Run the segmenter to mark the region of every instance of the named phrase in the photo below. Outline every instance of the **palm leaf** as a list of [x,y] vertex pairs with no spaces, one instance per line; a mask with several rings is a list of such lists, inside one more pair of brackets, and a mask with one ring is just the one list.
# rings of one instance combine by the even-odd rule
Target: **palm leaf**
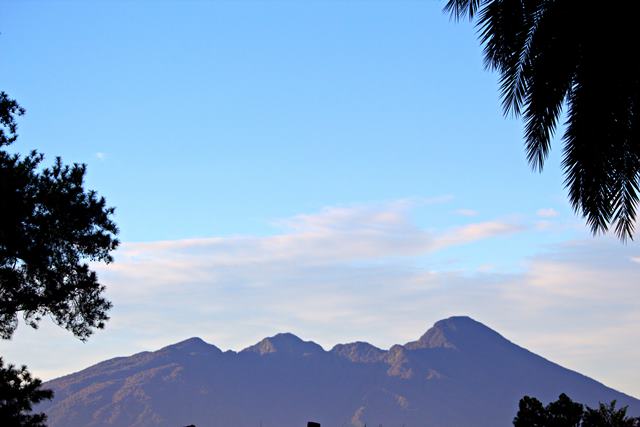
[[541,170],[548,155],[563,107],[568,106],[564,143],[563,168],[570,201],[574,209],[583,215],[594,233],[604,232],[614,223],[617,235],[623,240],[632,238],[640,195],[640,68],[635,57],[640,36],[640,28],[635,21],[640,12],[640,2],[617,2],[616,6],[592,7],[584,2],[564,0],[448,0],[444,10],[456,19],[478,17],[477,25],[480,41],[483,46],[485,67],[499,72],[502,103],[505,114],[522,115],[525,123],[525,144],[528,161],[534,169]]
[[472,19],[480,7],[484,0],[448,0],[443,10],[455,19],[462,19],[466,17],[469,19]]
[[529,163],[536,170],[541,170],[549,153],[551,140],[554,134],[563,103],[573,83],[579,59],[580,46],[573,27],[565,24],[569,18],[575,16],[575,12],[564,3],[560,2],[546,3],[536,21],[536,27],[530,41],[526,67],[523,71],[527,81],[524,118],[525,122],[525,146]]

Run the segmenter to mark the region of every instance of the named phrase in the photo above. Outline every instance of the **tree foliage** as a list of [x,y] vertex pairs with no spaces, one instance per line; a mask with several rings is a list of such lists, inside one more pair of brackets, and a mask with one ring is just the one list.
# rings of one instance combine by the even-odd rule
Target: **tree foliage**
[[9,98],[5,92],[0,92],[0,147],[13,143],[17,138],[17,125],[14,117],[22,115],[26,112],[14,99]]
[[[104,327],[111,304],[104,296],[104,286],[99,283],[97,275],[89,266],[90,262],[112,262],[111,252],[118,246],[117,227],[111,218],[115,209],[106,206],[105,200],[94,192],[84,188],[85,164],[64,165],[58,157],[51,167],[42,167],[44,156],[34,151],[24,157],[0,149],[0,339],[10,339],[16,329],[21,314],[26,324],[36,328],[43,317],[47,316],[82,340],[87,339],[95,329]],[[32,377],[24,366],[17,370],[12,364],[5,367],[0,358],[0,426],[44,426],[45,414],[30,414],[33,404],[52,397],[52,391],[40,389],[41,381]],[[24,109],[4,92],[0,92],[0,148],[11,144],[17,140],[16,117],[24,114]]]
[[24,365],[18,369],[11,365],[5,367],[2,358],[0,358],[0,420],[3,427],[45,427],[46,415],[41,413],[35,414],[31,414],[32,406],[46,399],[51,399],[53,396],[53,391],[41,389],[41,381],[32,377]]
[[560,0],[448,0],[444,10],[456,18],[476,18],[487,68],[499,71],[500,89],[505,113],[523,117],[525,127],[525,143],[528,159],[534,169],[541,170],[551,148],[551,142],[564,106],[566,114],[563,166],[570,201],[574,209],[583,215],[594,233],[607,231],[611,225],[622,240],[633,237],[640,187],[640,63],[635,57],[640,30],[635,21],[640,9],[638,2],[620,2],[594,5],[588,2]]
[[587,408],[583,416],[582,427],[640,427],[640,418],[632,418],[627,416],[627,406],[619,409],[615,409],[615,400],[608,405],[600,403],[598,409]]
[[546,427],[547,417],[547,412],[543,405],[538,399],[526,396],[519,401],[519,410],[513,422],[515,427]]
[[567,395],[563,393],[559,397],[557,401],[549,403],[545,408],[540,401],[535,398],[526,396],[519,402],[519,410],[517,415],[513,422],[515,427],[579,427],[583,412],[583,405],[572,401]]
[[[18,325],[18,313],[22,313],[26,323],[35,328],[43,316],[48,315],[79,338],[86,339],[94,329],[103,327],[111,304],[103,297],[104,288],[88,265],[90,261],[112,262],[110,252],[117,247],[117,227],[111,219],[113,208],[106,207],[106,202],[93,191],[85,191],[84,186],[85,164],[64,165],[59,157],[52,166],[42,169],[43,155],[33,152],[26,156],[0,151],[0,198],[2,205],[0,212],[0,337],[9,339]],[[1,135],[4,140],[15,140],[15,125],[12,112],[21,112],[20,107],[10,101],[2,94],[3,103],[10,109],[0,114],[8,132]]]
[[518,413],[513,421],[514,427],[640,427],[640,419],[626,416],[627,406],[617,409],[615,400],[608,405],[600,403],[599,408],[593,409],[571,400],[564,392],[559,397],[557,401],[551,402],[545,407],[537,398],[526,396],[520,400]]

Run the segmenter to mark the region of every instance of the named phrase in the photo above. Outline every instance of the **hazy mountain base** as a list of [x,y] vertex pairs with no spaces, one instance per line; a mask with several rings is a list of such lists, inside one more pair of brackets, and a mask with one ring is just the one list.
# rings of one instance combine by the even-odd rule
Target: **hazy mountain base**
[[179,426],[193,424],[198,426],[269,427],[301,427],[309,420],[319,421],[324,426],[378,426],[509,426],[516,412],[519,399],[525,395],[535,396],[544,401],[555,400],[562,391],[581,402],[593,406],[602,401],[618,400],[619,405],[629,405],[629,415],[640,415],[640,401],[575,372],[566,369],[517,346],[483,325],[467,317],[454,317],[438,322],[417,341],[382,350],[366,343],[340,344],[327,352],[314,342],[306,342],[291,334],[279,334],[237,353],[232,351],[224,352],[198,338],[193,338],[157,351],[109,360],[79,372],[45,383],[57,393],[55,399],[37,408],[48,413],[50,427],[125,426]]

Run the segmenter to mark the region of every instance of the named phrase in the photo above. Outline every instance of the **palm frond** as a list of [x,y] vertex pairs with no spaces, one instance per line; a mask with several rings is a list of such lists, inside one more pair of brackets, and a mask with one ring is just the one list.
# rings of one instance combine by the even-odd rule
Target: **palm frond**
[[[589,8],[584,18],[585,26],[575,31],[580,38],[580,58],[569,103],[571,111],[565,136],[565,154],[564,165],[571,202],[586,218],[594,233],[607,231],[611,226],[622,241],[633,238],[634,227],[640,195],[640,69],[631,53],[635,51],[638,30],[632,25],[634,16],[623,16],[611,10],[599,13]],[[589,24],[595,22],[602,22],[602,31],[595,34]]]
[[481,6],[484,0],[448,0],[444,8],[444,12],[449,14],[453,19],[459,20],[465,18],[472,19]]
[[[624,122],[625,114],[619,114],[619,107],[626,107],[620,100],[610,99],[606,102],[592,102],[595,97],[576,96],[572,95],[584,91],[576,88],[570,98],[570,109],[567,131],[565,135],[565,153],[563,161],[570,201],[575,210],[585,217],[593,233],[606,232],[611,224],[615,224],[615,233],[622,240],[632,239],[637,213],[637,206],[640,199],[640,153],[636,144]],[[599,97],[598,101],[604,101],[604,97]],[[634,121],[638,120],[636,111]]]
[[576,13],[563,3],[555,2],[545,5],[536,21],[536,28],[530,39],[527,61],[522,73],[526,75],[527,85],[526,89],[524,118],[525,122],[525,146],[529,163],[536,170],[541,171],[549,152],[551,140],[555,132],[564,101],[572,85],[580,56],[580,45],[575,33],[575,28],[566,22]]
[[600,143],[606,143],[602,136],[590,134],[589,121],[598,118],[593,116],[589,117],[585,114],[581,97],[582,88],[575,88],[572,92],[569,102],[568,127],[564,136],[565,148],[563,160],[563,166],[565,174],[565,183],[569,192],[569,200],[575,211],[586,217],[587,223],[594,234],[606,231],[612,215],[612,211],[610,193],[611,181],[606,171],[606,163],[598,151],[597,144],[588,143],[590,136]]
[[640,115],[637,110],[640,105],[640,80],[634,72],[621,75],[612,89],[617,95],[616,100],[612,104],[614,116],[612,128],[616,132],[612,136],[617,141],[612,170],[616,173],[616,195],[613,202],[614,208],[614,214],[615,232],[621,240],[633,239],[634,228],[637,215],[637,207],[640,197]]
[[498,72],[502,106],[505,113],[523,117],[525,124],[525,145],[528,161],[534,169],[541,170],[549,153],[551,142],[564,106],[568,107],[564,144],[563,168],[570,201],[574,209],[583,215],[593,233],[604,232],[614,225],[616,234],[622,241],[632,238],[640,199],[640,68],[635,57],[640,31],[635,21],[640,12],[640,2],[623,2],[614,7],[595,8],[578,1],[542,0],[448,0],[444,10],[457,19],[477,17],[478,36],[484,49],[484,67]]
[[502,97],[503,108],[506,114],[512,113],[519,117],[527,89],[527,80],[526,75],[530,65],[529,48],[532,36],[535,31],[540,10],[544,2],[540,0],[498,0],[487,3],[480,12],[477,25],[481,42],[484,46],[485,60],[485,67],[489,69],[498,70],[500,74],[500,90]]
[[577,57],[577,42],[571,31],[571,26],[564,25],[571,10],[565,3],[536,0],[494,0],[485,4],[479,13],[478,24],[480,41],[484,45],[485,67],[499,71],[502,104],[505,114],[525,115],[525,136],[528,159],[534,169],[541,170],[549,151],[550,141],[556,128],[562,105],[571,84]]

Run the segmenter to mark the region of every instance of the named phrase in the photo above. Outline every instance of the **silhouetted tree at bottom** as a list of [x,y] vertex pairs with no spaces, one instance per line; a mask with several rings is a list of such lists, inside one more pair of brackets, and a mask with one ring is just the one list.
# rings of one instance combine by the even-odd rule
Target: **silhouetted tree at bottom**
[[514,427],[640,427],[640,418],[633,418],[626,415],[627,407],[615,408],[616,402],[614,401],[607,405],[600,403],[599,409],[586,408],[581,404],[573,401],[564,393],[559,396],[558,400],[550,403],[545,407],[537,398],[526,396],[519,401],[519,410],[513,421]]
[[41,380],[32,377],[24,365],[18,369],[11,365],[4,366],[2,358],[0,358],[0,418],[2,427],[45,427],[46,414],[40,413],[31,415],[32,405],[53,397],[53,392],[50,390],[45,390],[41,389]]
[[626,415],[627,407],[625,407],[618,409],[615,408],[615,400],[608,405],[600,403],[599,408],[597,409],[587,408],[583,416],[582,427],[640,427],[640,418],[631,418]]
[[584,409],[583,405],[572,401],[567,395],[563,393],[559,397],[557,401],[549,403],[546,408],[549,426],[568,427],[579,426]]
[[546,424],[546,410],[540,401],[535,398],[524,396],[519,403],[519,410],[513,422],[515,427],[544,427]]
[[579,426],[583,412],[583,405],[572,401],[567,395],[561,394],[557,401],[549,403],[545,408],[538,399],[527,396],[520,400],[518,413],[513,422],[515,427],[572,427]]

